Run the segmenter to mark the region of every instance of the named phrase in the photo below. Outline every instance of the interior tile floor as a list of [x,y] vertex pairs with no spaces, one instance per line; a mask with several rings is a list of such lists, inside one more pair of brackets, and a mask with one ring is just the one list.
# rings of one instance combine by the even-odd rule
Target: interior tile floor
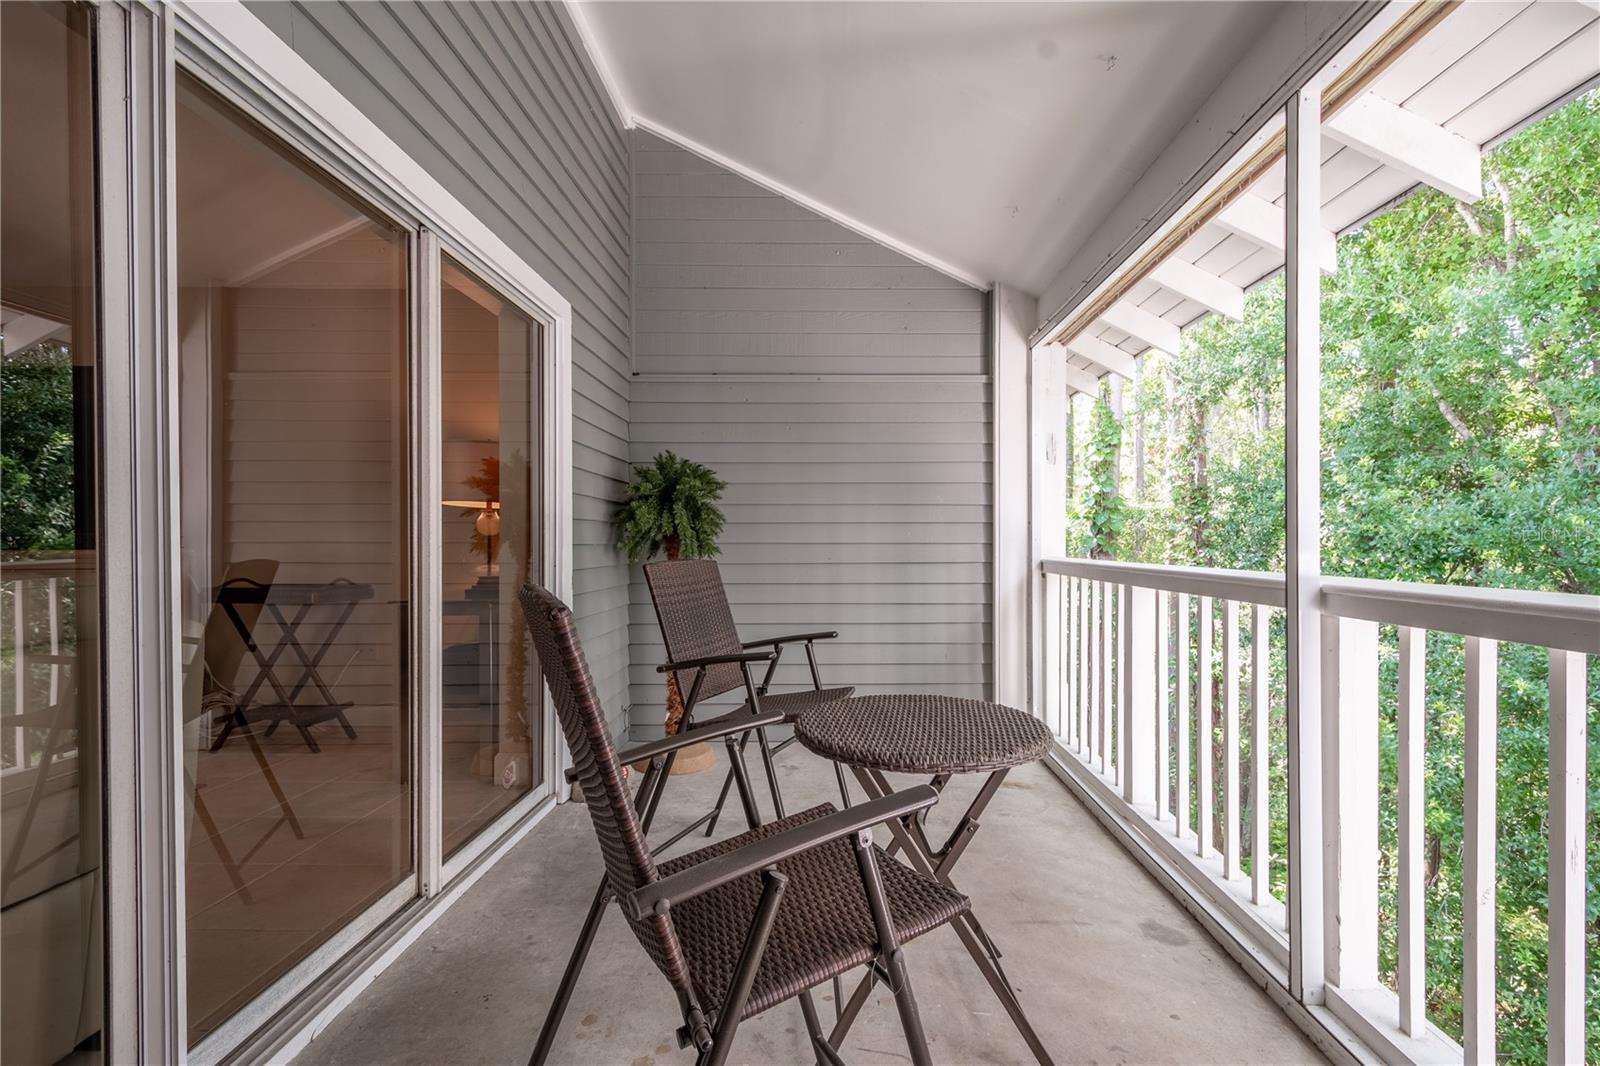
[[[954,874],[1002,951],[1036,1027],[1058,1063],[1295,1063],[1323,1061],[1316,1050],[1206,933],[1127,854],[1042,766],[1014,771],[984,817],[984,825]],[[460,1064],[525,1062],[600,874],[599,850],[581,804],[558,806],[300,1054],[298,1064]],[[552,1062],[644,1066],[693,1060],[672,1038],[680,1018],[671,992],[614,910],[607,915],[555,1046]],[[943,928],[911,943],[906,950],[933,1056],[940,1064],[1029,1062],[1028,1052],[952,932]],[[798,1004],[785,1004],[741,1025],[731,1061],[751,1063],[809,1063]],[[907,1062],[894,1004],[881,992],[864,1010],[842,1052],[851,1064]],[[795,746],[778,757],[786,804],[792,811],[837,797],[830,767]],[[725,770],[721,759],[713,770],[673,779],[658,827],[661,837],[709,806]],[[979,782],[957,778],[931,819],[935,836],[964,810]],[[832,997],[822,990],[824,1020],[831,1014]]]

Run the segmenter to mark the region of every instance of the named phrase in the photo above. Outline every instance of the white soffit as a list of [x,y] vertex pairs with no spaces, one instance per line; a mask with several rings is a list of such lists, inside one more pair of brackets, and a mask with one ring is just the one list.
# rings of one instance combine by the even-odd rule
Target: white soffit
[[623,117],[968,283],[1003,282],[1030,293],[1042,290],[1076,247],[1151,163],[1284,5],[1264,2],[1039,3],[888,2],[618,0],[572,4],[574,20]]
[[[1469,202],[1481,195],[1480,154],[1504,136],[1600,81],[1600,16],[1594,4],[1563,0],[1482,0],[1461,4],[1377,76],[1364,95],[1332,117],[1325,126],[1322,221],[1327,232],[1319,253],[1324,273],[1336,269],[1335,234],[1354,228],[1424,184]],[[1175,255],[1130,289],[1121,303],[1178,328],[1212,312],[1237,317],[1234,295],[1275,274],[1283,265],[1284,168],[1280,159],[1239,200],[1177,249]],[[1125,361],[1159,342],[1125,313],[1105,315],[1064,346],[1071,367],[1097,375],[1110,371],[1129,376]]]

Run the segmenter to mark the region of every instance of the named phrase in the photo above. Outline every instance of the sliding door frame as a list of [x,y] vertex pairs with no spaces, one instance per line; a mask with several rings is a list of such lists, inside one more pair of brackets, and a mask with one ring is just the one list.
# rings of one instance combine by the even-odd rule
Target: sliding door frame
[[[102,536],[105,563],[106,1043],[108,1060],[195,1063],[292,1055],[550,809],[560,792],[561,750],[547,709],[542,715],[541,784],[442,863],[439,553],[440,253],[447,252],[540,323],[539,420],[543,581],[566,599],[572,595],[570,304],[561,294],[241,3],[107,1],[95,13],[105,488]],[[187,1047],[182,735],[174,712],[182,693],[179,545],[174,98],[177,70],[193,76],[409,234],[408,388],[409,593],[413,606],[406,699],[413,735],[415,870],[192,1049]]]

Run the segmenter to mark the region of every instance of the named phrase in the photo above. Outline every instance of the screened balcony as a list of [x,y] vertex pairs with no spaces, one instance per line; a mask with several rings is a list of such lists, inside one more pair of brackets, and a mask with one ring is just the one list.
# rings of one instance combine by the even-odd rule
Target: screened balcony
[[[619,744],[656,742],[675,728],[659,604],[614,520],[636,470],[670,450],[724,481],[716,555],[741,648],[791,633],[838,633],[779,658],[761,698],[848,684],[863,698],[930,697],[1014,710],[1044,752],[993,785],[952,771],[927,819],[879,826],[877,843],[913,865],[905,840],[970,840],[934,857],[971,904],[1046,1052],[1034,1057],[960,930],[933,927],[905,952],[933,1061],[1573,1063],[1600,1059],[1596,745],[1600,740],[1600,420],[1600,13],[1589,0],[1492,3],[930,4],[169,2],[5,5],[5,500],[0,598],[0,845],[6,1062],[521,1062],[535,1045],[602,870],[602,853],[516,595],[530,581],[569,603],[605,723]],[[611,907],[552,1038],[551,1062],[685,1062],[682,1003]],[[694,821],[726,788],[727,756],[714,744],[706,770],[667,777],[651,838],[667,861],[777,815],[752,746],[753,811],[732,800],[708,841]],[[807,1015],[787,1001],[742,1023],[729,1061],[811,1062]],[[895,995],[874,985],[836,1053],[853,1063],[911,1058]],[[835,765],[799,742],[772,763],[790,813],[839,798]],[[852,984],[814,986],[823,1027],[836,1025]],[[739,685],[701,708],[703,718],[739,707]],[[885,771],[885,788],[912,789],[928,777]]]

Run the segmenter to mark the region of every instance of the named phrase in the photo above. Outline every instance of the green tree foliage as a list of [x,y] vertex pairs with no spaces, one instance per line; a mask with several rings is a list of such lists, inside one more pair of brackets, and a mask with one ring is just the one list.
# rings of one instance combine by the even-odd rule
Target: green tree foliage
[[[1486,196],[1472,206],[1425,188],[1340,240],[1338,271],[1323,282],[1323,566],[1328,574],[1594,594],[1600,591],[1600,94],[1589,93],[1531,125],[1484,156]],[[1133,501],[1080,478],[1078,529],[1093,529],[1115,498],[1127,532],[1108,546],[1121,559],[1277,571],[1284,565],[1283,284],[1279,275],[1249,292],[1242,324],[1211,316],[1187,328],[1180,354],[1147,354],[1143,374],[1167,383],[1137,396],[1146,431],[1146,471],[1166,488]],[[1513,1062],[1540,1062],[1545,1058],[1547,791],[1546,657],[1541,649],[1505,644],[1500,651],[1497,905],[1499,1050]],[[1463,641],[1436,633],[1428,646],[1425,791],[1428,1010],[1431,1022],[1460,1036],[1463,753]],[[1381,668],[1380,819],[1381,966],[1392,982],[1395,964],[1396,800],[1396,652],[1392,630],[1385,630]],[[1589,680],[1588,1060],[1600,1059],[1600,673],[1592,660]],[[1282,709],[1282,616],[1273,628],[1272,879],[1281,898],[1287,844]]]
[[680,457],[670,451],[662,451],[650,464],[634,467],[634,477],[626,489],[624,502],[613,518],[620,545],[632,561],[642,561],[660,553],[675,557],[699,558],[717,555],[716,539],[724,527],[724,516],[716,504],[727,484],[708,466]]
[[0,370],[0,424],[5,446],[0,451],[0,506],[5,517],[0,526],[0,548],[7,553],[34,553],[70,550],[74,547],[74,486],[73,385],[70,352],[62,345],[46,342],[7,358]]
[[1086,551],[1092,558],[1110,558],[1114,553],[1117,541],[1126,521],[1126,504],[1119,490],[1118,468],[1122,431],[1107,398],[1101,395],[1092,406],[1087,443],[1087,485],[1082,497],[1078,515],[1086,536]]

